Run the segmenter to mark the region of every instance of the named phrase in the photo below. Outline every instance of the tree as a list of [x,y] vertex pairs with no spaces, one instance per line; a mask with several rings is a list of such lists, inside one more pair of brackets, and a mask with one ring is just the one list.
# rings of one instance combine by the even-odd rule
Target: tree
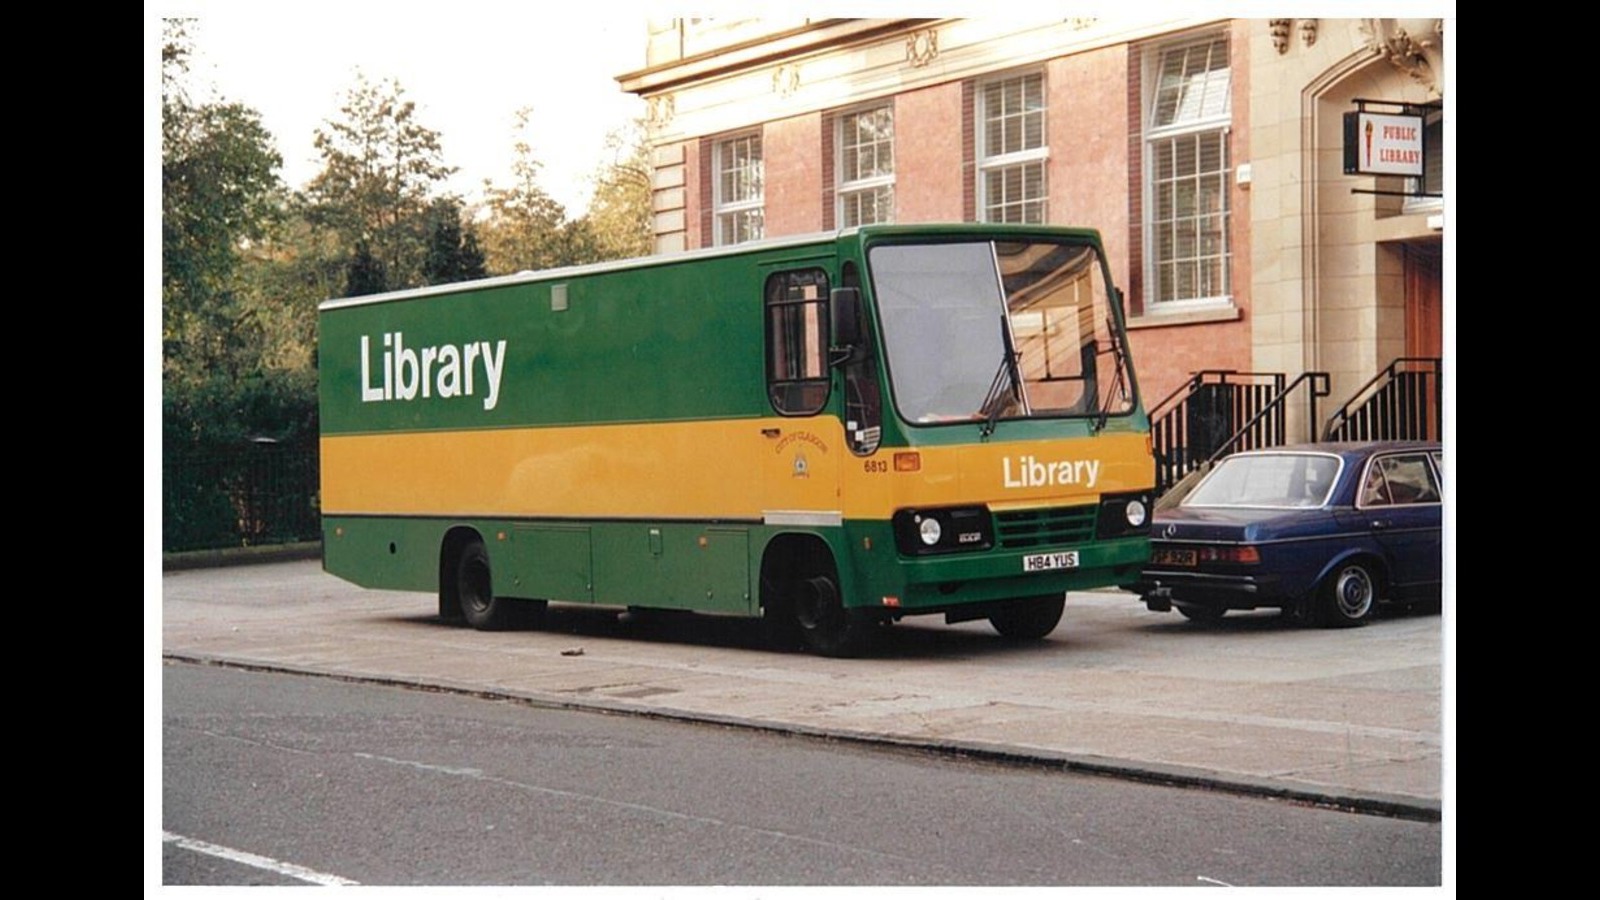
[[426,248],[427,208],[436,186],[456,171],[443,163],[439,134],[417,122],[415,103],[404,98],[404,90],[395,78],[375,84],[360,76],[348,95],[337,120],[329,120],[315,132],[314,144],[324,159],[324,168],[306,188],[312,219],[335,229],[351,249],[365,241],[369,252],[386,272],[388,285],[398,288],[420,285]]
[[529,135],[532,125],[530,109],[524,108],[516,112],[512,167],[513,183],[508,187],[500,187],[487,180],[484,184],[486,219],[483,230],[483,247],[489,271],[495,274],[507,274],[523,270],[538,270],[586,261],[576,230],[569,230],[564,207],[545,192],[539,181],[542,164],[534,157]]
[[192,47],[187,20],[165,19],[162,54],[162,207],[163,368],[168,377],[223,369],[232,372],[250,369],[249,349],[255,346],[241,312],[239,269],[245,247],[263,238],[279,216],[283,192],[277,173],[282,161],[257,111],[238,103],[194,100],[186,83]]
[[617,259],[649,255],[654,249],[651,176],[643,123],[636,121],[609,134],[606,146],[611,159],[594,174],[595,190],[584,218],[593,237],[597,259]]
[[358,242],[348,267],[346,287],[344,292],[346,296],[359,296],[381,293],[390,289],[386,270],[382,260],[375,257],[367,243],[363,240]]
[[461,205],[453,199],[436,200],[430,211],[430,222],[427,254],[424,261],[423,277],[426,284],[442,284],[486,277],[484,256],[470,227],[464,230],[461,221]]

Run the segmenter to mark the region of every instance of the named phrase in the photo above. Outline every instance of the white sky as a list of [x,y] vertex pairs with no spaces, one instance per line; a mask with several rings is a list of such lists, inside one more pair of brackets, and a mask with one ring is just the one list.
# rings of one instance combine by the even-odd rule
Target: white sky
[[374,83],[394,77],[417,107],[417,121],[441,135],[444,163],[461,169],[447,186],[470,200],[479,196],[484,178],[509,185],[515,110],[533,108],[533,154],[542,164],[543,188],[576,215],[584,210],[608,132],[643,114],[643,102],[619,88],[614,76],[645,66],[646,7],[638,3],[572,5],[476,0],[379,2],[375,0],[188,1],[147,5],[148,24],[159,43],[160,17],[193,17],[191,85],[211,85],[222,98],[256,108],[284,161],[282,176],[289,187],[299,189],[321,169],[313,143],[314,129],[335,118],[359,71]]

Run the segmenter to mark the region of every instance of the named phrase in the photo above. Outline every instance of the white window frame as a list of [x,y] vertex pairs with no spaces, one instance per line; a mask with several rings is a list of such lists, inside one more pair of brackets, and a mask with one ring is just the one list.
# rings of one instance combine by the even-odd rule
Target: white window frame
[[[1231,37],[1224,32],[1212,32],[1157,46],[1147,56],[1145,103],[1143,146],[1145,312],[1176,312],[1233,305],[1234,247],[1232,237],[1235,211],[1232,206],[1231,111]],[[1163,181],[1158,181],[1158,165],[1162,154],[1183,141],[1213,139],[1219,144],[1220,167],[1172,177],[1174,193],[1180,181],[1194,182],[1196,208],[1181,216],[1175,210],[1169,218],[1160,218]],[[1180,89],[1178,108],[1169,122],[1157,122],[1158,107],[1163,98],[1162,72],[1170,54],[1212,47],[1220,41],[1223,45],[1226,76],[1213,66],[1199,73]],[[1210,274],[1222,282],[1222,289],[1201,295],[1163,299],[1163,268],[1180,265],[1193,267],[1196,284],[1206,279],[1205,269],[1209,264],[1221,267]],[[1194,225],[1193,246],[1184,256],[1161,257],[1162,235],[1176,232],[1186,222]],[[1220,217],[1219,252],[1208,252],[1204,245],[1206,232],[1199,231],[1202,220]],[[1205,211],[1197,208],[1209,180],[1224,204],[1220,210]]]
[[[764,151],[761,132],[748,132],[717,139],[713,146],[712,175],[713,199],[713,245],[720,246],[759,240],[764,236]],[[751,196],[729,198],[724,196],[723,175],[730,171],[728,158],[730,149],[741,142],[756,148],[756,166],[759,170],[754,178],[755,186]],[[737,226],[732,240],[725,236],[725,225],[744,219],[748,225],[750,213],[757,213],[754,228],[742,238],[737,236]]]
[[[1006,74],[1002,77],[987,79],[977,83],[974,113],[976,170],[975,196],[979,221],[1033,221],[1026,217],[1026,207],[1036,203],[1038,211],[1037,223],[1048,222],[1048,160],[1049,156],[1047,87],[1042,70]],[[1037,113],[1039,120],[1039,142],[1037,146],[1002,152],[993,156],[987,155],[987,139],[991,113],[987,96],[991,88],[1011,82],[1025,83],[1029,79],[1037,79],[1040,103]],[[988,189],[989,175],[1012,169],[1025,170],[1037,166],[1040,189],[1037,196],[1012,201],[1008,198],[990,198]],[[992,210],[1019,207],[1025,211],[1022,219],[991,218]],[[1024,110],[1018,118],[1032,114]]]
[[[836,222],[842,227],[865,224],[893,223],[895,219],[895,158],[894,103],[886,102],[843,111],[835,116],[834,140],[836,181],[835,194]],[[847,133],[846,122],[861,116],[880,112],[888,113],[889,122],[888,156],[889,160],[888,173],[853,179],[849,179],[846,167]],[[875,211],[878,207],[877,197],[886,192],[888,211],[887,218],[851,222],[846,214],[851,199],[870,197]]]

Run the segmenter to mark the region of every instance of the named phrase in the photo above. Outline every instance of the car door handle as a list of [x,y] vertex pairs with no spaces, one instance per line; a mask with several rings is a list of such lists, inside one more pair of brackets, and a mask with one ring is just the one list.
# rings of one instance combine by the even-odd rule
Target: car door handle
[[1371,520],[1370,527],[1374,530],[1386,530],[1390,524],[1388,520],[1379,519]]

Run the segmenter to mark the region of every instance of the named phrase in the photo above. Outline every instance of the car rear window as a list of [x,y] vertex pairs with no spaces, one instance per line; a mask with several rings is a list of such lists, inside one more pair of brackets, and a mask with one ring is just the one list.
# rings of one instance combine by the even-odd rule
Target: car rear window
[[1326,503],[1341,463],[1335,456],[1300,454],[1253,454],[1226,458],[1182,503],[1186,506],[1223,506],[1309,508],[1320,507]]

